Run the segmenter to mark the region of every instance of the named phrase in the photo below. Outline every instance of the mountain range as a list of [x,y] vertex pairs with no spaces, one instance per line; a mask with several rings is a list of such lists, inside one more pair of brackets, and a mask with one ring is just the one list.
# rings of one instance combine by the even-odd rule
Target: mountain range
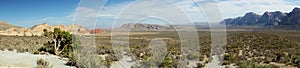
[[72,33],[83,34],[88,34],[90,33],[89,29],[83,27],[78,25],[72,24],[68,26],[63,25],[63,24],[51,26],[45,23],[36,25],[30,28],[26,28],[12,25],[5,22],[0,22],[0,35],[16,36],[41,36],[43,34],[43,30],[46,29],[53,32],[54,28],[59,28],[64,31],[67,31]]
[[115,30],[122,30],[120,31],[124,30],[139,31],[169,31],[184,30],[193,30],[195,26],[196,29],[205,29],[209,28],[207,23],[203,22],[195,22],[192,24],[180,24],[164,25],[154,24],[138,23],[132,23],[124,24],[119,27],[115,28]]
[[276,28],[293,29],[300,29],[300,8],[296,7],[292,10],[292,11],[288,13],[284,13],[280,11],[270,12],[266,12],[262,15],[261,15],[251,12],[246,13],[244,16],[239,17],[235,18],[231,18],[225,19],[221,22],[221,24],[225,24],[231,26],[257,26],[269,28]]
[[[249,12],[242,16],[235,18],[231,18],[225,19],[219,23],[224,24],[225,24],[229,27],[236,27],[241,28],[245,26],[246,27],[252,26],[257,27],[269,28],[284,29],[300,29],[300,8],[296,7],[289,13],[284,13],[280,11],[270,12],[266,12],[262,15],[257,14],[253,12]],[[52,32],[54,28],[59,28],[62,30],[67,31],[72,33],[85,34],[98,34],[102,32],[106,32],[102,29],[91,29],[91,31],[87,28],[78,25],[72,24],[68,26],[62,25],[63,24],[51,26],[47,24],[39,24],[34,26],[30,28],[26,28],[18,26],[12,25],[3,21],[0,21],[0,35],[9,35],[28,36],[32,36],[34,35],[41,36],[43,32],[43,29],[46,29]],[[130,29],[133,31],[172,31],[176,30],[175,28],[179,29],[188,30],[192,29],[192,27],[194,24],[197,29],[204,29],[209,28],[207,23],[205,24],[204,24],[200,22],[193,22],[195,23],[192,25],[183,24],[179,25],[180,24],[174,25],[163,25],[153,24],[135,23],[137,24],[131,23],[125,24],[115,29],[119,30],[126,29]]]
[[12,25],[6,22],[2,21],[0,21],[0,30],[5,30],[13,27],[14,28],[22,28],[19,26]]

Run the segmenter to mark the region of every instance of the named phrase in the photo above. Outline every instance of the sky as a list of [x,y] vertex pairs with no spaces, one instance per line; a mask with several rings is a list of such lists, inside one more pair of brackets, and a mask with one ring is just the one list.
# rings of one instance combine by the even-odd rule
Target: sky
[[[145,0],[0,0],[0,21],[4,21],[14,25],[21,26],[29,28],[34,25],[39,24],[46,23],[51,25],[62,24],[68,25],[73,23],[85,26],[86,27],[93,27],[108,28],[117,25],[128,23],[140,22],[144,23],[157,24],[186,24],[192,22],[205,22],[209,21],[216,22],[220,21],[226,18],[232,18],[236,17],[241,16],[248,12],[254,12],[261,15],[268,10],[270,12],[275,11],[290,12],[295,7],[300,7],[300,1],[296,0],[216,0],[216,2],[212,2],[209,0]],[[207,15],[214,15],[210,17],[217,17],[210,19]]]

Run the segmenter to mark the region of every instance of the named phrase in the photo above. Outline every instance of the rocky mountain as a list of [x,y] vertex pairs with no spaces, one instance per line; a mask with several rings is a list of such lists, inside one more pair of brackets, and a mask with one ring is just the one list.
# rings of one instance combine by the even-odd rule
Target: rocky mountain
[[130,23],[128,24],[124,24],[120,27],[116,29],[119,30],[126,30],[131,29],[131,31],[162,31],[171,30],[172,28],[173,27],[160,25],[154,24],[149,24],[139,23],[133,24],[135,23]]
[[261,16],[252,12],[248,12],[250,13],[246,13],[243,17],[239,17],[235,18],[226,19],[220,23],[224,23],[228,25],[244,25],[242,26],[249,25],[255,25],[258,20],[260,17]]
[[44,31],[42,30],[46,29],[50,31],[53,31],[55,27],[56,28],[59,28],[64,31],[67,31],[73,33],[85,34],[89,33],[89,29],[83,27],[78,25],[72,24],[68,26],[66,26],[62,24],[51,26],[47,24],[43,23],[43,24],[36,25],[31,28],[30,28],[32,32],[39,33],[37,34],[41,34],[44,33],[40,31]]
[[165,25],[153,24],[137,23],[136,24],[132,23],[124,24],[117,28],[114,28],[114,30],[126,31],[127,30],[131,29],[131,31],[170,31],[183,30],[187,31],[197,29],[208,29],[209,27],[208,23],[206,22],[194,22],[191,24],[179,24]]
[[21,27],[9,24],[3,21],[0,21],[0,30],[5,30],[11,28],[21,28]]
[[252,25],[257,24],[254,22],[257,22],[260,17],[261,16],[252,12],[248,12],[250,13],[247,13],[241,18],[237,24],[240,25]]
[[261,16],[256,14],[252,12],[248,13],[241,17],[225,19],[220,23],[223,24],[237,26],[260,26],[267,27],[284,28],[295,28],[300,29],[300,8],[296,7],[295,7],[292,12],[288,13],[283,13],[279,11],[271,12],[266,12]]
[[283,18],[282,22],[279,23],[279,25],[300,25],[300,8],[294,8],[292,12],[288,13],[286,17]]
[[34,26],[30,28],[16,27],[10,27],[4,30],[2,30],[0,31],[0,35],[5,35],[20,36],[41,36],[43,34],[43,30],[46,29],[50,31],[53,31],[55,27],[56,28],[59,28],[64,31],[67,31],[72,33],[81,34],[89,34],[89,30],[88,29],[81,26],[80,26],[73,24],[72,24],[68,26],[62,25],[63,24],[51,26],[47,24],[43,23],[45,24],[39,24]]
[[284,17],[286,17],[286,14],[279,11],[274,11],[276,12],[265,12],[257,22],[257,24],[263,24],[265,26],[276,26],[281,22]]

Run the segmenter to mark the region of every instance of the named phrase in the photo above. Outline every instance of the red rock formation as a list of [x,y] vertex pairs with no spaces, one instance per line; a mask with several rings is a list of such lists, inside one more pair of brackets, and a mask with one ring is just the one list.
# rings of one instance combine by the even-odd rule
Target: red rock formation
[[104,32],[104,30],[97,28],[96,29],[92,29],[90,32],[90,34],[99,34]]

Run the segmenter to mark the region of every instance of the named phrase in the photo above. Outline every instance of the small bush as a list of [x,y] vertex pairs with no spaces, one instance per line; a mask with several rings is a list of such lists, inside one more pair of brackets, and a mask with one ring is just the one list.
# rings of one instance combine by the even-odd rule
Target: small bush
[[37,63],[37,67],[35,68],[52,68],[52,67],[49,63],[49,62],[43,60],[43,59],[39,59],[35,62]]

